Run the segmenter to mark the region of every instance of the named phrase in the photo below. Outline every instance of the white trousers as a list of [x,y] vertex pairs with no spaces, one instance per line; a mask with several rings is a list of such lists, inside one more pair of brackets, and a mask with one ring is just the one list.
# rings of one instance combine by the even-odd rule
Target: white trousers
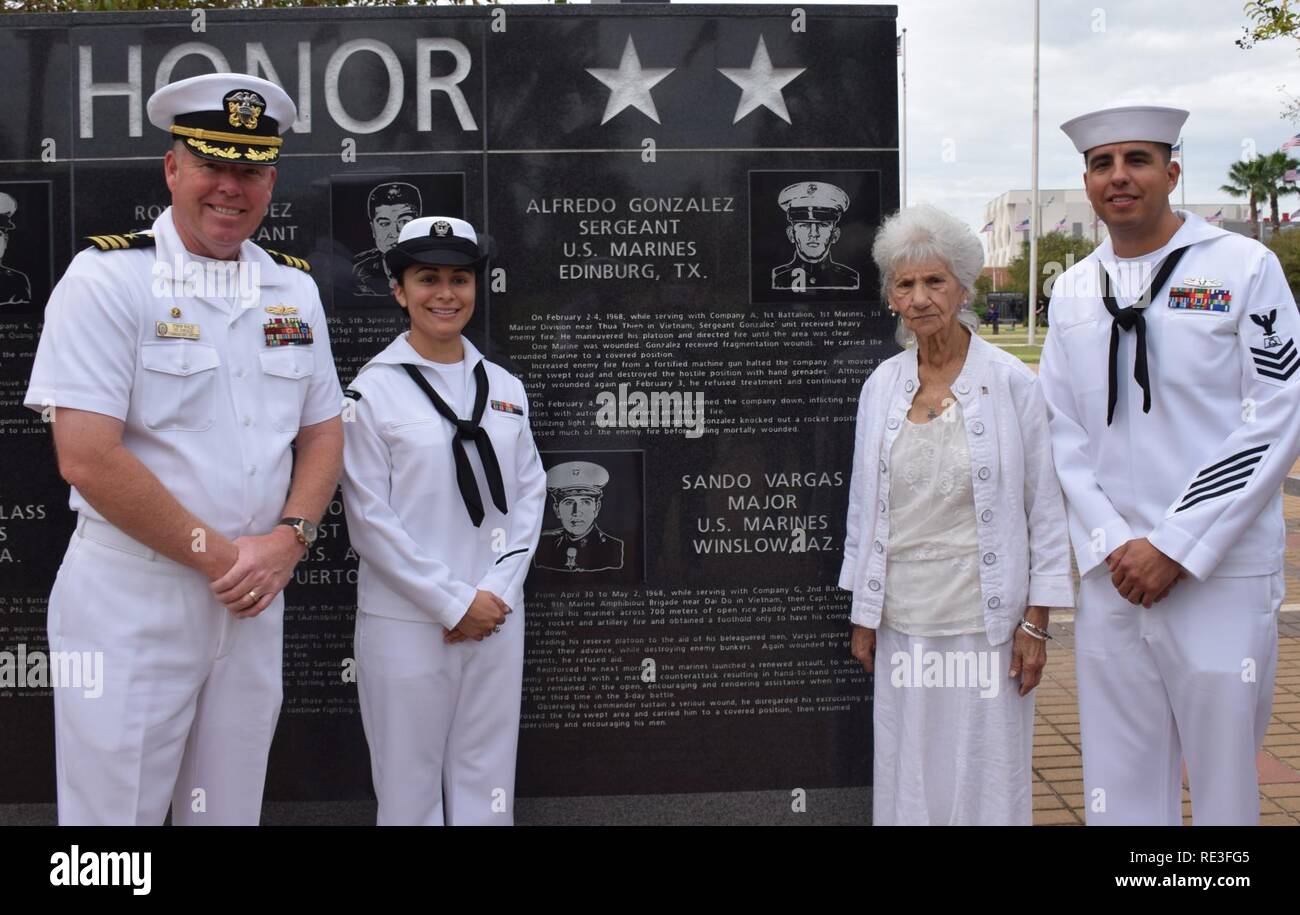
[[1019,682],[1009,677],[1012,642],[990,647],[985,633],[938,637],[907,635],[882,624],[877,630],[874,683],[873,826],[1030,825],[1032,821],[1031,762],[1034,720],[1034,693],[1019,697]]
[[1271,709],[1277,654],[1277,619],[1284,592],[1283,576],[1213,577],[1201,583],[1189,578],[1177,583],[1166,599],[1147,610],[1120,597],[1104,568],[1082,580],[1076,624],[1076,652],[1086,808],[1088,825],[1181,825],[1181,762],[1186,761],[1194,822],[1198,825],[1253,825],[1258,823],[1259,807],[1256,756],[1266,733]]
[[355,644],[360,708],[371,757],[373,781],[378,801],[377,825],[512,825],[523,668],[524,619],[521,607],[509,615],[501,631],[482,640],[445,645],[440,624],[392,619],[365,612],[357,613]]
[[259,821],[268,755],[282,700],[281,667],[283,595],[255,619],[237,620],[214,598],[204,575],[158,555],[109,525],[82,519],[72,537],[50,597],[47,634],[52,651],[102,653],[103,693],[96,697],[77,687],[54,688],[58,817],[62,825],[161,825],[171,804],[174,825],[256,825]]

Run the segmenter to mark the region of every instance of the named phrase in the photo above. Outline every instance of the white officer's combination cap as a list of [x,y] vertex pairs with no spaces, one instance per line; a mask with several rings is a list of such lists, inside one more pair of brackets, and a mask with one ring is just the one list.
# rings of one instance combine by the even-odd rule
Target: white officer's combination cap
[[391,275],[399,278],[407,267],[417,264],[441,266],[465,266],[481,272],[487,261],[489,244],[487,238],[479,235],[470,223],[458,218],[446,216],[430,216],[413,219],[402,228],[397,242],[384,257]]
[[822,182],[800,182],[786,187],[778,195],[778,205],[785,211],[789,221],[837,221],[849,205],[849,198],[846,192],[836,186]]
[[603,494],[603,489],[609,481],[609,474],[602,466],[593,463],[582,461],[572,461],[559,464],[548,470],[546,480],[547,489],[554,495],[563,495],[569,493],[584,493],[599,496]]
[[1061,127],[1080,153],[1086,154],[1088,150],[1104,145],[1125,142],[1153,142],[1172,146],[1177,144],[1183,126],[1190,113],[1185,110],[1166,106],[1134,105],[1107,108],[1082,115],[1064,122]]
[[202,158],[235,164],[272,165],[278,161],[283,135],[296,119],[296,107],[286,91],[268,80],[242,74],[216,73],[202,75],[171,83],[157,90],[147,101],[147,114],[152,124],[182,140],[190,152]]

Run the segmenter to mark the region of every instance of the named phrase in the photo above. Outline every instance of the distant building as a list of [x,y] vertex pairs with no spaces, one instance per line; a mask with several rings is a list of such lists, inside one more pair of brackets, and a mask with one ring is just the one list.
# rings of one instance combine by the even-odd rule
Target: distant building
[[[1006,274],[998,268],[1006,268],[1021,252],[1022,244],[1028,241],[1032,208],[1030,202],[1031,191],[1027,189],[1014,189],[1005,192],[987,204],[984,217],[987,230],[982,233],[987,252],[986,265],[995,282]],[[1039,190],[1041,236],[1057,230],[1068,236],[1085,238],[1098,243],[1107,236],[1105,225],[1095,218],[1083,189],[1049,189]],[[1248,205],[1244,203],[1189,204],[1184,208],[1227,230],[1248,236],[1253,235]],[[1171,201],[1176,208],[1183,208],[1175,198]],[[1263,220],[1264,210],[1261,210],[1261,227],[1265,225]],[[1271,230],[1263,228],[1266,238]]]

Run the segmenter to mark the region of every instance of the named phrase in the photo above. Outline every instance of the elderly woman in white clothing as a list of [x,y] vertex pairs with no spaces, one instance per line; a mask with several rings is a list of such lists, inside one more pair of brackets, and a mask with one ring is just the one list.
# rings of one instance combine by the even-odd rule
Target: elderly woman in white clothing
[[866,380],[859,402],[844,561],[839,585],[852,591],[852,652],[874,676],[874,822],[878,825],[1030,825],[1033,694],[1045,664],[1049,606],[1074,606],[1064,504],[1053,466],[1045,409],[1035,375],[1019,360],[979,338],[968,298],[984,261],[981,243],[963,223],[934,207],[916,206],[894,215],[880,228],[873,249],[886,302],[899,319],[898,337],[905,350],[882,363]]

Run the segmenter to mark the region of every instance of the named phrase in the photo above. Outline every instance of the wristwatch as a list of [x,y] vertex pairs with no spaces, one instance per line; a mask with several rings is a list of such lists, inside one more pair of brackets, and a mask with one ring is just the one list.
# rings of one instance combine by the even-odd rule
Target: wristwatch
[[297,518],[287,517],[280,520],[277,525],[287,525],[293,529],[300,544],[310,547],[318,537],[319,529],[317,525],[303,518]]

